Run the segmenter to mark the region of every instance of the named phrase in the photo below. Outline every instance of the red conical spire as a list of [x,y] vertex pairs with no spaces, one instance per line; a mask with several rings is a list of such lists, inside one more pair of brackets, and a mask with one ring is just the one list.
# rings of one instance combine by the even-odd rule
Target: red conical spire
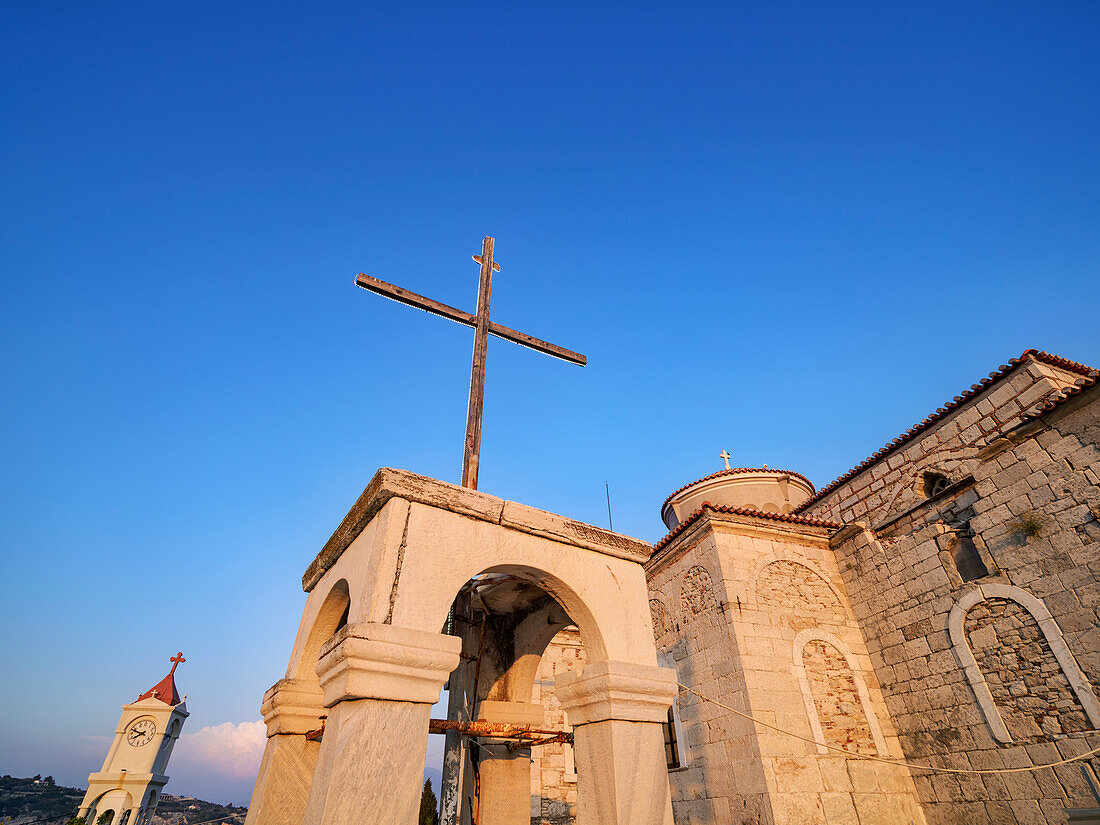
[[181,700],[174,682],[174,673],[178,664],[186,661],[181,651],[175,656],[170,658],[172,665],[170,672],[157,684],[152,688],[138,697],[137,701],[149,698],[153,698],[173,706],[180,704]]

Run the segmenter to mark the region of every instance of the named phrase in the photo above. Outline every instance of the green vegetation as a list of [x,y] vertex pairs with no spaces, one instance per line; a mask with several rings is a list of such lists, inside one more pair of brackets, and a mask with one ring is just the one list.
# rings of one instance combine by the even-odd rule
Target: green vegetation
[[[18,778],[7,776],[0,777],[0,825],[18,825],[34,821],[39,825],[88,825],[84,819],[75,816],[84,795],[84,789],[58,786],[50,776],[43,778],[39,775],[32,778]],[[165,792],[160,799],[153,825],[195,825],[213,820],[222,820],[218,825],[243,825],[247,807],[213,803],[189,797],[180,797]],[[108,825],[101,815],[96,821],[96,825]]]
[[427,779],[424,783],[421,800],[418,819],[418,825],[438,825],[439,819],[437,811],[437,798],[431,786],[431,780]]
[[1021,512],[1015,520],[1008,522],[1007,527],[1014,533],[1019,536],[1026,538],[1037,537],[1048,520],[1046,515],[1037,512],[1028,510]]
[[17,823],[38,819],[52,819],[59,825],[74,817],[84,794],[84,790],[57,786],[51,775],[44,778],[39,774],[31,778],[17,778],[6,775],[0,778],[0,820],[13,820]]

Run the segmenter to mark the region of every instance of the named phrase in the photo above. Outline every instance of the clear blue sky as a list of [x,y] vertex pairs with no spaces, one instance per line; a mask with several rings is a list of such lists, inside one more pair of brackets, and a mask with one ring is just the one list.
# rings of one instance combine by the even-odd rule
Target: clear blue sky
[[[38,2],[0,6],[0,338],[3,583],[0,635],[0,771],[79,784],[101,761],[122,704],[161,678],[177,648],[189,656],[178,677],[192,712],[187,731],[255,721],[263,691],[282,675],[304,598],[299,577],[378,466],[391,465],[458,482],[472,336],[468,328],[379,299],[352,286],[361,270],[472,311],[482,235],[498,238],[493,314],[497,321],[588,354],[583,370],[495,339],[489,351],[481,489],[598,524],[606,524],[605,481],[610,483],[616,529],[653,541],[662,535],[658,506],[673,488],[718,468],[723,447],[740,463],[797,469],[823,485],[1008,358],[1033,345],[1086,362],[1100,362],[1096,305],[1100,247],[1100,6],[1095,3],[714,3],[684,4],[70,3]],[[168,790],[245,801],[252,779],[178,760]]]

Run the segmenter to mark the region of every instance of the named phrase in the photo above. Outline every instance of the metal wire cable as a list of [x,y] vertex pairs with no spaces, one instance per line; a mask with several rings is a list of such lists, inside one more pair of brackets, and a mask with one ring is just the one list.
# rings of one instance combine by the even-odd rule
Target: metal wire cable
[[849,757],[915,769],[944,773],[961,774],[999,774],[1035,771],[1083,760],[1100,752],[1100,746],[1079,755],[1044,765],[1015,768],[987,769],[969,769],[945,768],[913,763],[902,760],[894,760],[853,752],[841,747],[830,745],[759,720],[750,715],[704,695],[677,681],[679,687],[705,701],[715,705],[756,724],[812,744],[842,753]]

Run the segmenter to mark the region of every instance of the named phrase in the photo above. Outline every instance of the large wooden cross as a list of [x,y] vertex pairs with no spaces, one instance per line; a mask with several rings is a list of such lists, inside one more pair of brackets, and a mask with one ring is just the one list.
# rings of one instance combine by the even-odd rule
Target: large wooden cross
[[357,276],[357,285],[377,294],[475,328],[475,332],[462,479],[462,486],[477,490],[481,438],[487,346],[487,337],[491,334],[582,366],[586,364],[586,356],[490,321],[490,302],[493,270],[500,272],[500,265],[493,260],[494,242],[493,237],[484,237],[482,255],[472,257],[480,266],[480,278],[476,316],[362,273]]

